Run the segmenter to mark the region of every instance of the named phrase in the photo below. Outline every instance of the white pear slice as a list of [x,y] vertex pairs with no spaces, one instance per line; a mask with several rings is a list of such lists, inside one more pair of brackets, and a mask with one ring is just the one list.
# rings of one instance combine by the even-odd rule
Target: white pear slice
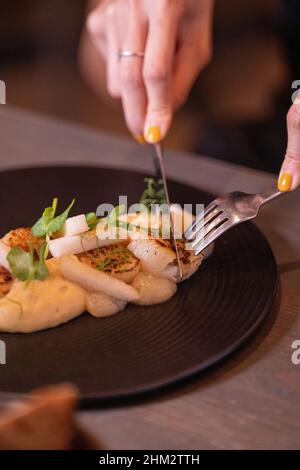
[[70,236],[81,234],[88,231],[89,229],[87,222],[86,223],[86,218],[84,214],[81,214],[67,219],[63,228],[61,232],[61,236],[68,237],[72,237]]
[[81,286],[91,292],[103,292],[108,295],[117,299],[128,301],[134,301],[138,300],[139,296],[138,292],[131,286],[124,282],[110,276],[109,275],[88,266],[82,263],[74,256],[63,256],[60,261],[60,270],[67,279]]
[[53,257],[60,257],[66,255],[76,254],[95,249],[99,247],[106,246],[116,243],[117,240],[113,240],[108,238],[104,239],[98,239],[94,230],[86,233],[69,237],[62,237],[54,239],[49,242],[49,248],[50,252]]

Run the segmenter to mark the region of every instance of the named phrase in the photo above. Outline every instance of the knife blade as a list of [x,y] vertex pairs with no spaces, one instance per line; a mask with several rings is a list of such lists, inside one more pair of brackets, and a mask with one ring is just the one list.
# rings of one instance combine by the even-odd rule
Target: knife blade
[[165,169],[164,162],[164,154],[163,143],[161,142],[153,145],[154,150],[153,155],[153,159],[156,177],[157,181],[161,180],[163,184],[164,198],[168,207],[168,211],[170,220],[170,241],[173,249],[176,255],[176,261],[178,269],[179,275],[179,280],[180,282],[183,276],[182,271],[178,249],[175,238],[174,224],[173,215],[170,209],[170,203],[168,187]]

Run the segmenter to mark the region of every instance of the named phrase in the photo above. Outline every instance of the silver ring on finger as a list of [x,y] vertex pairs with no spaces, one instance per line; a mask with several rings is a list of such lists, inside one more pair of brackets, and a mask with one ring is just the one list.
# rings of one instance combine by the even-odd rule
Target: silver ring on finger
[[136,57],[143,58],[145,55],[145,53],[141,51],[122,50],[121,50],[119,52],[119,58],[126,57]]

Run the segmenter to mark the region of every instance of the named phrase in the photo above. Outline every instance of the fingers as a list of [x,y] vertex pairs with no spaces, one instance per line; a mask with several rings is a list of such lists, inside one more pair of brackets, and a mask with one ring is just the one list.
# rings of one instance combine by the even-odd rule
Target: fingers
[[111,96],[116,98],[120,97],[119,76],[118,51],[119,51],[118,38],[116,31],[116,5],[112,2],[105,2],[97,8],[88,16],[87,23],[87,28],[97,49],[101,55],[105,58],[106,62],[107,91]]
[[[143,141],[143,129],[145,120],[147,101],[146,92],[143,80],[143,57],[121,57],[119,61],[120,65],[120,77],[122,101],[125,119],[128,127],[137,140],[142,143]],[[127,19],[128,23],[127,30],[121,49],[137,52],[143,52],[145,48],[145,44],[147,31],[147,26],[142,17],[142,13],[139,7],[139,1],[131,1]]]
[[118,37],[116,29],[116,13],[115,6],[116,5],[112,4],[107,6],[106,15],[107,22],[106,29],[106,41],[107,53],[106,51],[107,65],[106,71],[107,75],[107,90],[110,95],[115,98],[120,98],[121,94],[120,83],[120,75],[118,53],[119,55],[119,44]]
[[[144,137],[148,143],[156,143],[163,139],[169,130],[174,109],[184,102],[198,73],[210,59],[210,37],[211,13],[213,1],[187,3],[182,1],[162,0],[152,2],[137,0],[104,0],[100,5],[88,18],[88,28],[98,49],[106,60],[107,88],[110,95],[122,98],[125,120],[130,130],[140,143]],[[144,59],[140,57],[118,57],[120,49],[135,52],[145,51]],[[179,49],[175,52],[179,44]]]
[[282,191],[288,191],[296,189],[300,183],[300,102],[296,100],[296,101],[291,107],[288,113],[287,118],[288,142],[285,158],[281,169],[278,181],[278,188]]
[[87,18],[86,23],[86,27],[95,46],[98,51],[102,56],[106,57],[105,48],[105,30],[102,19],[103,15],[103,8],[98,8],[92,11]]
[[211,58],[212,45],[211,44],[212,2],[207,6],[204,12],[198,6],[193,19],[183,24],[180,30],[178,45],[173,73],[173,108],[176,109],[183,105],[186,100],[191,89],[200,71],[207,65]]
[[207,64],[210,59],[210,48],[201,48],[194,44],[189,44],[183,43],[179,48],[176,59],[172,90],[172,98],[173,108],[177,109],[184,104],[199,73]]
[[145,54],[143,76],[146,88],[148,102],[146,118],[144,128],[144,135],[147,142],[154,143],[159,141],[164,138],[170,126],[173,112],[172,107],[172,71],[178,23],[180,12],[180,8],[174,8],[174,2],[172,8],[167,6],[169,2],[162,1],[150,18],[148,35]]

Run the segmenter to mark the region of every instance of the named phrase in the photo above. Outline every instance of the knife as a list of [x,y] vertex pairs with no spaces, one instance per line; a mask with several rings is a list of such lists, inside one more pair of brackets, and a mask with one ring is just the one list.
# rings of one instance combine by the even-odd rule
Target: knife
[[168,211],[170,220],[170,241],[173,249],[176,255],[176,262],[178,267],[179,275],[179,281],[181,281],[183,276],[182,271],[178,249],[175,238],[174,224],[173,215],[170,209],[170,202],[166,174],[164,164],[164,156],[163,143],[159,142],[161,143],[153,144],[154,151],[153,154],[154,155],[153,159],[156,177],[157,181],[162,180],[163,186],[164,198],[168,207]]

